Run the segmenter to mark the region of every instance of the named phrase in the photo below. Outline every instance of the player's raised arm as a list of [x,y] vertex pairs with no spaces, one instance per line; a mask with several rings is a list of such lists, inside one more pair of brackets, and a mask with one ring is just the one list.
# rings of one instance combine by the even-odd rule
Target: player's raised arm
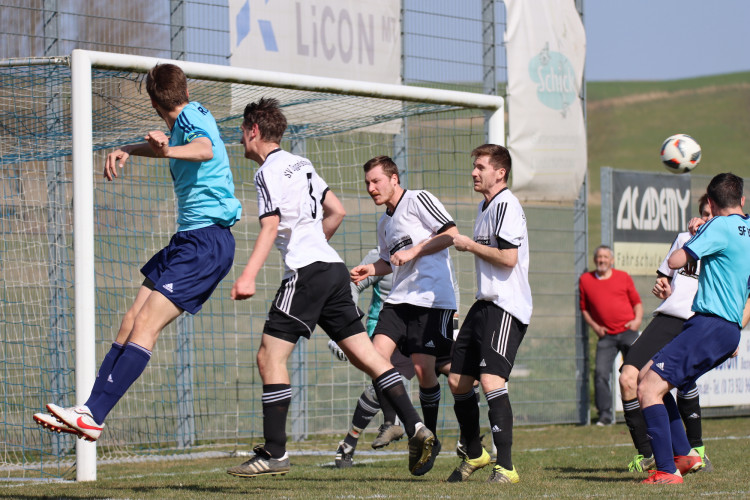
[[398,266],[402,265],[418,257],[434,254],[453,245],[454,238],[458,233],[458,229],[453,225],[441,233],[425,240],[407,250],[402,250],[394,253],[391,259],[391,263]]
[[145,138],[153,154],[150,156],[161,158],[166,158],[197,162],[210,161],[213,157],[213,146],[211,140],[207,137],[198,137],[186,144],[178,146],[170,146],[168,137],[161,131],[156,130],[148,133]]
[[153,157],[153,152],[149,144],[144,142],[144,143],[133,144],[124,146],[108,154],[105,164],[103,175],[108,181],[112,181],[118,177],[118,170],[124,167],[130,155]]
[[668,260],[668,264],[671,269],[680,269],[691,263],[695,263],[695,260],[683,249],[685,248],[681,248],[672,253]]
[[467,251],[494,265],[512,268],[518,263],[518,247],[502,248],[497,248],[480,244],[476,242],[467,236],[459,234],[456,234],[453,241],[455,248],[459,251]]
[[277,214],[261,218],[260,220],[261,230],[255,243],[251,255],[245,268],[240,276],[233,285],[231,292],[231,298],[234,300],[243,300],[252,297],[256,291],[255,280],[257,275],[267,258],[274,244],[277,235],[280,218]]
[[358,265],[350,271],[350,278],[352,282],[356,284],[370,276],[381,276],[386,275],[392,272],[392,268],[390,264],[382,259],[378,259],[377,261],[371,264]]
[[326,192],[322,202],[323,214],[322,225],[327,240],[330,240],[342,222],[346,214],[345,209],[343,205],[333,192],[329,188]]

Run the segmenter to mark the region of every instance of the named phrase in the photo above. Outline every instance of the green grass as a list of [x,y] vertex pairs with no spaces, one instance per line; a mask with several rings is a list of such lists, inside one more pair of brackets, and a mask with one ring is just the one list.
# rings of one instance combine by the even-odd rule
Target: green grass
[[[454,443],[447,443],[432,472],[420,478],[411,477],[406,469],[405,440],[391,446],[402,453],[361,453],[355,456],[355,467],[345,470],[334,469],[332,463],[335,440],[312,443],[312,448],[327,451],[318,455],[292,454],[292,470],[287,476],[250,479],[239,479],[226,474],[225,469],[241,462],[244,458],[226,458],[100,465],[96,483],[59,483],[9,482],[0,487],[0,498],[81,498],[204,499],[209,497],[238,498],[261,494],[265,498],[461,498],[511,497],[536,498],[579,498],[595,496],[610,498],[628,498],[658,495],[663,498],[675,498],[687,495],[738,498],[750,496],[750,475],[746,468],[746,450],[750,442],[750,421],[746,418],[704,419],[704,432],[706,448],[715,468],[714,472],[689,475],[682,486],[646,486],[637,483],[647,475],[627,472],[627,464],[635,453],[626,427],[623,423],[609,427],[571,426],[517,427],[514,431],[514,463],[521,477],[521,483],[514,485],[485,484],[490,469],[479,471],[465,484],[449,484],[444,481],[459,462],[452,450]],[[359,449],[369,451],[368,442],[362,442]],[[304,443],[305,449],[310,449],[311,443]]]
[[746,72],[735,73],[686,79],[662,81],[607,81],[587,82],[587,97],[590,102],[598,100],[654,92],[672,92],[684,90],[693,90],[710,86],[721,86],[741,84],[747,84],[750,80],[750,73]]

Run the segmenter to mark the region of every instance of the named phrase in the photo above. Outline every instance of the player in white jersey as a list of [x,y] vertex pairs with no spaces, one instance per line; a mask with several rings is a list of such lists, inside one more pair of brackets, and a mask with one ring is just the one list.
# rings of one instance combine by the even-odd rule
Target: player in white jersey
[[458,251],[468,251],[474,254],[477,274],[477,300],[467,314],[455,342],[449,382],[455,401],[454,408],[464,441],[466,454],[461,463],[448,478],[449,482],[466,481],[472,473],[490,464],[490,455],[481,446],[479,431],[479,412],[474,395],[473,386],[475,380],[479,380],[487,400],[493,441],[497,449],[497,462],[487,482],[516,483],[520,480],[511,458],[513,415],[506,385],[514,363],[517,351],[526,332],[532,313],[532,298],[528,279],[529,247],[525,214],[518,200],[508,189],[507,184],[512,164],[508,150],[500,145],[486,144],[472,150],[473,164],[472,174],[474,191],[482,194],[484,198],[479,204],[473,238],[458,234],[454,239],[454,245]]
[[410,401],[397,370],[374,349],[361,322],[362,314],[351,298],[348,270],[336,252],[328,243],[345,216],[343,205],[318,175],[309,160],[284,151],[278,146],[288,125],[276,99],[263,99],[246,107],[242,127],[242,141],[246,157],[261,165],[255,176],[261,229],[246,267],[232,288],[231,295],[234,300],[248,299],[256,293],[255,279],[274,244],[280,249],[285,265],[284,278],[267,316],[257,357],[258,367],[263,384],[262,400],[265,444],[254,447],[255,456],[241,465],[228,469],[229,474],[241,477],[286,474],[290,468],[286,445],[286,420],[292,392],[286,363],[300,337],[309,338],[317,323],[336,342],[353,364],[374,379],[374,384],[393,405],[409,436],[409,470],[414,475],[422,475],[430,469],[434,435],[421,421]]
[[[435,434],[441,392],[435,368],[436,358],[450,352],[452,341],[452,321],[456,308],[451,260],[448,248],[458,232],[454,222],[439,200],[426,190],[406,190],[401,186],[397,165],[388,156],[378,156],[368,161],[363,167],[367,189],[376,205],[386,205],[387,209],[379,221],[377,231],[381,258],[373,263],[354,267],[351,271],[352,281],[356,283],[369,276],[393,273],[392,288],[380,313],[373,337],[375,348],[388,360],[397,348],[412,358],[420,387],[420,398],[425,424]],[[440,449],[440,442],[436,439],[431,460],[436,457]]]
[[[657,279],[651,293],[664,300],[654,311],[654,317],[638,339],[633,343],[624,359],[619,380],[625,420],[638,453],[629,464],[629,471],[645,472],[654,465],[654,460],[646,426],[637,397],[637,381],[639,372],[660,349],[681,333],[685,321],[693,316],[692,303],[698,288],[699,261],[694,274],[689,274],[682,270],[669,269],[668,259],[677,250],[681,248],[692,237],[688,231],[678,234],[670,250],[657,270]],[[697,386],[693,384],[689,389],[677,393],[677,405],[685,427],[690,445],[701,456],[702,462],[699,470],[712,471],[712,465],[706,454],[702,438],[701,411]],[[699,207],[701,218],[706,222],[712,215],[706,194],[699,199]]]

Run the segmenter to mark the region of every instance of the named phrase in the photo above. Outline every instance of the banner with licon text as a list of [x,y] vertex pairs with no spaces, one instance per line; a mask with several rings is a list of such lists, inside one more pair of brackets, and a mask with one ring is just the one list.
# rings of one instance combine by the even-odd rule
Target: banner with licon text
[[[363,2],[355,0],[229,0],[231,58],[229,63],[233,66],[285,73],[393,84],[401,83],[401,51],[400,0],[382,0],[378,2]],[[357,120],[357,110],[337,108],[324,100],[311,99],[284,110],[289,125],[330,124]],[[377,133],[398,134],[402,127],[402,121],[397,119],[358,129]],[[232,114],[241,114],[248,103],[240,87],[233,85],[231,109]],[[400,101],[383,101],[382,115],[398,112],[401,106]]]
[[512,190],[522,200],[572,201],[578,198],[587,167],[587,151],[586,132],[582,103],[582,90],[586,45],[584,26],[572,0],[505,0],[507,15],[507,26],[505,39],[508,71],[508,96],[509,128],[508,147],[512,156]]
[[230,65],[245,68],[395,84],[401,83],[401,54],[400,0],[381,0],[377,2],[364,2],[355,0],[229,0],[229,19],[231,52]]
[[615,255],[615,267],[632,275],[655,276],[656,271],[670,248],[677,234],[686,231],[690,219],[693,215],[691,209],[690,177],[670,174],[651,174],[640,172],[613,171],[612,176],[613,208],[612,206],[613,248]]

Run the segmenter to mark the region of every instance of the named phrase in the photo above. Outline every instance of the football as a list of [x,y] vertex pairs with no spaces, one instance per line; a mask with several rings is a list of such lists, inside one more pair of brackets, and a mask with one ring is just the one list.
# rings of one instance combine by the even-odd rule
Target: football
[[673,173],[680,174],[688,172],[695,168],[701,159],[701,148],[697,141],[690,136],[685,134],[677,134],[671,136],[664,141],[661,147],[661,159],[667,169]]

